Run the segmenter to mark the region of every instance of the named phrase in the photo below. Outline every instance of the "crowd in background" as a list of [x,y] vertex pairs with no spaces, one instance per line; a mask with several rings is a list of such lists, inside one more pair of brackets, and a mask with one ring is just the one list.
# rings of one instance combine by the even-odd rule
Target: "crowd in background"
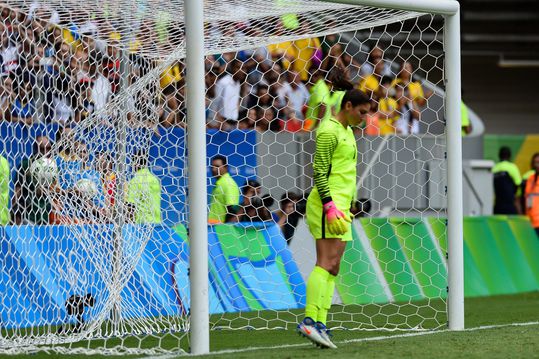
[[[421,84],[412,78],[413,68],[409,62],[390,64],[380,47],[374,46],[363,63],[349,54],[337,35],[283,42],[248,50],[206,57],[206,119],[208,128],[224,130],[239,129],[255,129],[259,131],[309,131],[314,129],[321,120],[331,115],[328,102],[334,89],[328,76],[331,69],[336,66],[346,69],[352,82],[359,88],[372,96],[372,109],[364,130],[366,135],[419,133],[419,117],[428,97]],[[120,42],[124,40],[118,29],[104,19],[94,20],[90,16],[81,23],[76,23],[63,16],[36,3],[25,13],[2,7],[0,12],[1,61],[0,115],[7,121],[29,124],[55,122],[71,127],[98,111],[103,111],[107,105],[120,91],[122,86],[133,84],[158,63],[139,51],[150,35],[156,41],[172,41],[174,32],[164,35],[158,32],[159,24],[145,23],[129,42],[128,78],[122,83],[122,58]],[[159,80],[130,97],[126,104],[132,123],[156,125],[167,127],[186,127],[184,66],[181,60],[164,69]],[[221,36],[246,36],[244,23],[226,23],[222,24],[208,24],[207,33],[217,38]],[[275,36],[286,30],[285,23],[277,19],[273,29]],[[299,19],[297,26],[309,27],[307,19]],[[254,36],[253,31],[262,31],[255,26],[249,26],[249,35]],[[113,121],[109,116],[103,116],[101,122]],[[144,112],[140,107],[142,103],[146,104]]]
[[[399,64],[385,59],[383,48],[373,45],[363,62],[347,52],[337,34],[280,42],[272,45],[206,57],[206,122],[208,129],[227,131],[235,129],[243,130],[300,132],[314,130],[321,121],[335,114],[332,109],[336,88],[330,75],[333,68],[343,69],[348,81],[371,96],[371,110],[361,131],[363,135],[412,134],[420,133],[420,116],[430,94],[412,76],[414,70],[409,62],[403,61]],[[56,141],[65,133],[70,133],[82,121],[94,115],[100,125],[113,126],[117,112],[107,110],[107,106],[121,93],[122,87],[136,84],[146,73],[160,64],[140,50],[149,40],[169,46],[182,35],[176,31],[163,32],[159,25],[146,20],[130,40],[126,57],[122,53],[122,33],[104,18],[85,17],[79,24],[65,13],[61,14],[35,2],[25,12],[4,7],[0,8],[0,115],[4,121],[26,125],[38,123],[58,123],[60,128]],[[185,88],[185,69],[182,60],[164,68],[159,79],[126,96],[122,102],[131,126],[186,127]],[[47,154],[53,142],[43,136],[25,141],[35,141],[34,154],[17,164],[12,208],[10,216],[13,223],[53,223],[59,219],[49,217],[54,212],[61,213],[62,209],[55,210],[36,186],[29,170],[31,162]],[[60,149],[58,161],[61,180],[70,172],[79,172],[105,190],[104,196],[82,217],[103,216],[99,209],[113,204],[114,181],[109,154],[96,154],[90,164],[85,144],[74,139],[69,148]],[[253,206],[250,200],[233,213],[236,220],[257,218],[263,220],[272,218],[284,228],[290,223],[285,219],[303,195],[290,193],[279,202],[279,210],[272,215],[258,209],[269,207],[269,198],[259,198],[262,206]],[[216,38],[246,36],[244,23],[207,24],[206,33]],[[134,162],[141,174],[138,179],[152,175],[142,155]],[[277,19],[272,26],[273,35],[278,36],[286,31],[287,23]],[[74,188],[76,178],[59,185],[65,192]],[[151,209],[147,214],[149,222],[157,222],[160,215]],[[298,18],[296,26],[309,27],[307,19]],[[249,26],[251,37],[263,27]],[[132,204],[141,199],[130,198]]]

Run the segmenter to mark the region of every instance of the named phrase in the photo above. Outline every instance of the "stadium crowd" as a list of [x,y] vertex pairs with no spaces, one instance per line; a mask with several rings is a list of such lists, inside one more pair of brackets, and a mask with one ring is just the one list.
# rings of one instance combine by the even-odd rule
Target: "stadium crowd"
[[[363,64],[348,53],[335,34],[283,42],[272,45],[206,57],[206,121],[208,129],[221,131],[242,130],[301,132],[314,130],[321,121],[333,115],[334,102],[338,101],[336,80],[331,76],[332,68],[344,69],[349,81],[371,97],[371,109],[363,128],[358,131],[364,135],[415,134],[420,132],[419,119],[429,94],[412,76],[414,71],[410,62],[390,63],[381,47],[373,46]],[[0,113],[4,121],[26,125],[40,123],[60,125],[56,140],[96,112],[104,115],[95,116],[100,125],[113,126],[114,116],[106,107],[120,92],[122,86],[134,84],[159,63],[139,51],[144,40],[150,37],[164,43],[172,43],[175,31],[163,32],[157,23],[143,22],[139,33],[130,40],[126,82],[122,81],[121,32],[103,18],[93,19],[90,15],[79,23],[36,2],[25,12],[5,7],[0,9]],[[177,61],[163,71],[158,81],[145,87],[125,102],[131,126],[186,127],[184,63]],[[11,216],[14,223],[48,223],[59,220],[49,218],[55,203],[48,203],[29,177],[30,162],[50,150],[52,141],[40,135],[35,141],[34,153],[18,165]],[[86,177],[107,189],[100,202],[112,204],[114,177],[105,153],[98,156],[91,165],[83,155],[86,144],[73,142],[73,148],[61,150],[61,162],[70,165],[76,162],[87,168]],[[273,219],[285,228],[289,223],[286,217],[302,196],[291,195],[282,199],[277,214],[273,215],[263,209],[268,207],[269,199],[255,197],[254,202],[261,200],[262,205],[253,207],[250,200],[234,213],[239,221],[246,218]],[[217,39],[221,36],[246,36],[245,27],[240,23],[208,24],[206,31]],[[277,21],[271,30],[278,35],[286,30],[287,22]],[[153,223],[159,221],[159,213],[147,213]],[[146,163],[141,160],[144,165],[139,169],[144,176],[149,176]],[[309,26],[304,19],[299,18],[296,26]],[[250,35],[255,31],[263,31],[256,26],[249,26]],[[73,187],[74,182],[69,178],[63,188]],[[131,198],[133,204],[141,199]]]
[[[206,57],[206,119],[208,128],[221,130],[242,129],[255,129],[259,131],[309,131],[314,129],[321,120],[331,115],[330,102],[334,89],[329,78],[330,69],[337,66],[347,69],[351,82],[372,97],[372,109],[364,131],[366,135],[419,133],[419,116],[428,96],[420,83],[412,78],[413,68],[409,62],[390,64],[380,47],[374,46],[363,64],[348,53],[335,35],[284,42],[249,50]],[[0,11],[1,62],[0,113],[5,120],[27,124],[55,122],[67,126],[75,126],[94,112],[104,110],[124,85],[121,80],[121,32],[102,19],[92,20],[90,16],[80,24],[35,2],[26,13],[3,7]],[[126,106],[134,110],[141,100],[152,102],[151,111],[145,113],[144,118],[131,118],[134,122],[167,127],[175,126],[184,127],[186,122],[184,68],[183,61],[178,61],[164,70],[158,84],[148,86],[142,99],[138,96]],[[127,84],[133,84],[158,63],[139,51],[143,39],[137,34],[129,43],[129,74]],[[242,37],[248,35],[241,23],[209,24],[206,31],[214,37],[231,36]],[[158,24],[149,22],[141,25],[141,31],[153,33],[161,41],[170,42],[174,32],[160,34]],[[274,35],[285,31],[285,22],[277,21],[273,29]],[[295,26],[308,26],[307,20],[299,19]],[[249,26],[249,32],[262,31],[255,26]]]

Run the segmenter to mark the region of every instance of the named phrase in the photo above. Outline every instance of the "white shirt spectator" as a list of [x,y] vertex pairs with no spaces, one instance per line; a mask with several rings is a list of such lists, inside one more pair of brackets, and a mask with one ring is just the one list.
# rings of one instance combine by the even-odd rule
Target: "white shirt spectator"
[[[374,66],[368,62],[365,62],[360,68],[360,75],[364,77],[366,77],[374,73]],[[386,61],[384,61],[384,69],[382,75],[383,76],[387,76],[394,77],[395,75],[391,69],[391,65]]]
[[98,74],[93,86],[91,94],[91,97],[95,107],[95,111],[99,111],[105,107],[109,100],[112,94],[112,88],[110,83],[108,79],[101,74]]
[[412,118],[412,114],[413,106],[412,102],[408,102],[400,109],[401,114],[400,118],[396,121],[395,125],[398,134],[404,135],[419,134],[419,123],[418,119]]
[[74,119],[74,111],[70,105],[69,105],[68,101],[65,96],[60,98],[55,96],[53,100],[54,104],[54,110],[55,114],[54,117],[54,121],[63,124],[67,124]]
[[240,91],[241,89],[240,83],[234,80],[231,75],[227,74],[215,83],[215,101],[218,101],[215,105],[218,110],[219,115],[228,120],[238,120],[239,112]]
[[4,74],[8,73],[15,70],[18,66],[18,48],[10,44],[6,47],[3,47],[1,51],[0,50],[0,55],[2,59],[2,69]]
[[302,110],[304,106],[309,100],[309,91],[303,83],[297,84],[295,90],[287,81],[277,92],[277,93],[281,107],[284,107],[288,103],[293,110],[294,110],[295,114],[298,119],[303,119],[303,115]]

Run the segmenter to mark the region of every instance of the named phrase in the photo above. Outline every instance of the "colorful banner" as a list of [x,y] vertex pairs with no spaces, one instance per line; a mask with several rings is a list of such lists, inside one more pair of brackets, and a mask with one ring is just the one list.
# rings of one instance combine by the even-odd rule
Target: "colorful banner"
[[[89,293],[95,297],[96,305],[84,314],[88,318],[110,310],[110,281],[113,276],[114,230],[112,225],[87,226],[0,226],[0,317],[6,328],[65,324],[71,320],[66,311],[67,300],[73,295],[84,296]],[[303,308],[305,304],[305,285],[278,226],[274,223],[246,226],[220,225],[209,228],[209,253],[210,313],[264,310],[285,310]],[[189,248],[186,229],[182,226],[174,227],[125,225],[123,229],[123,265],[122,274],[122,318],[184,315],[188,314],[190,301],[189,280]],[[130,263],[137,263],[132,272],[124,272]]]

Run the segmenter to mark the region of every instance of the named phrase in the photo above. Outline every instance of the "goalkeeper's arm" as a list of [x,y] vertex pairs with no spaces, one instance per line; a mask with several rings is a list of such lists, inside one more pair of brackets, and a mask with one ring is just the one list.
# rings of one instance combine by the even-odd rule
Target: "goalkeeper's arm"
[[322,203],[325,204],[332,201],[328,180],[331,167],[331,163],[332,157],[338,142],[336,135],[329,133],[321,133],[317,136],[316,143],[316,148],[313,168],[314,172],[314,182],[320,196]]
[[346,222],[350,222],[350,218],[337,208],[331,196],[328,180],[331,168],[331,160],[338,142],[336,135],[329,133],[320,133],[317,137],[314,164],[314,181],[322,202],[329,230],[332,233],[340,235],[346,233],[347,229]]

